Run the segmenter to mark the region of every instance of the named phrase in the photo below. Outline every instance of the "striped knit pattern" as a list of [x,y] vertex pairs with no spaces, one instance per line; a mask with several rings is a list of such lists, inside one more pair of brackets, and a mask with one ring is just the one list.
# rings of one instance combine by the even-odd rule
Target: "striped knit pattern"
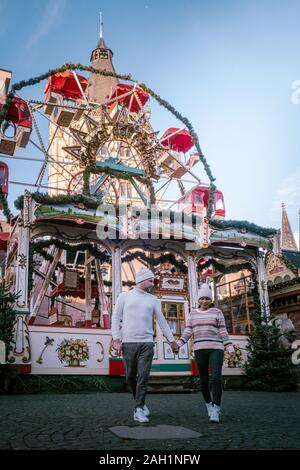
[[206,310],[196,309],[191,311],[190,317],[187,322],[186,327],[181,337],[177,342],[180,347],[188,341],[192,336],[193,342],[194,350],[205,349],[224,349],[224,346],[231,345],[232,343],[228,336],[224,316],[221,310],[213,307]]

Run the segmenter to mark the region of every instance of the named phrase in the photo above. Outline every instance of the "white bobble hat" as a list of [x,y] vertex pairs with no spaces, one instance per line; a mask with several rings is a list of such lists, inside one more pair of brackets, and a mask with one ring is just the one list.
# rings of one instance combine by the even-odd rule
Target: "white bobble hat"
[[146,268],[141,268],[136,274],[136,284],[137,284],[146,280],[150,279],[154,279],[154,275],[152,271]]
[[203,283],[198,291],[198,299],[200,299],[202,297],[206,297],[211,299],[212,301],[212,294],[211,290],[207,284],[205,282],[204,285]]

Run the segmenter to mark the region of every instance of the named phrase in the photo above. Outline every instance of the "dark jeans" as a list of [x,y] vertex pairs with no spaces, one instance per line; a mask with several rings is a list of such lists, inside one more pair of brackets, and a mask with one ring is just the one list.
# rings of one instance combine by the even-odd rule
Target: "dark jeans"
[[135,402],[135,409],[144,406],[151,366],[154,353],[154,343],[151,342],[147,343],[123,343],[123,358],[125,363],[126,377],[128,383],[132,391]]
[[[224,355],[224,351],[220,349],[204,349],[200,350],[195,350],[195,358],[197,365],[200,377],[202,393],[206,403],[214,402],[212,403],[220,406],[221,402],[222,388],[222,368]],[[209,369],[211,373],[211,377],[212,391],[213,398],[212,400],[209,388]]]

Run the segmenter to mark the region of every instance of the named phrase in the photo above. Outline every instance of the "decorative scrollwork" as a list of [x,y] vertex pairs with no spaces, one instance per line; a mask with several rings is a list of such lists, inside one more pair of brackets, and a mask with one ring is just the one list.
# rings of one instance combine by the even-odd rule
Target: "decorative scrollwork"
[[97,360],[97,362],[102,362],[104,358],[104,348],[101,342],[97,341],[96,344],[98,344],[100,347],[100,356]]
[[36,361],[38,364],[42,364],[43,363],[43,359],[42,357],[44,352],[48,346],[52,346],[54,342],[54,339],[50,339],[47,335],[46,337],[46,340],[44,344],[44,348],[43,348],[41,353],[39,357]]

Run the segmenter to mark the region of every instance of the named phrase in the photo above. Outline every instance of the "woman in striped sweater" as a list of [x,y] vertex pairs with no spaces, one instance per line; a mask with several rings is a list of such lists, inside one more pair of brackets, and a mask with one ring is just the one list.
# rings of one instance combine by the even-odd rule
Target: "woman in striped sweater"
[[[184,331],[182,335],[177,342],[179,347],[185,344],[192,336],[195,358],[200,376],[202,393],[206,404],[209,420],[218,423],[219,421],[222,389],[222,369],[224,354],[224,347],[226,347],[231,354],[234,354],[234,349],[227,332],[224,316],[221,310],[211,306],[212,300],[212,294],[208,284],[203,284],[199,290],[198,295],[199,308],[192,310]],[[211,372],[212,392],[212,400],[209,388],[209,368]]]

